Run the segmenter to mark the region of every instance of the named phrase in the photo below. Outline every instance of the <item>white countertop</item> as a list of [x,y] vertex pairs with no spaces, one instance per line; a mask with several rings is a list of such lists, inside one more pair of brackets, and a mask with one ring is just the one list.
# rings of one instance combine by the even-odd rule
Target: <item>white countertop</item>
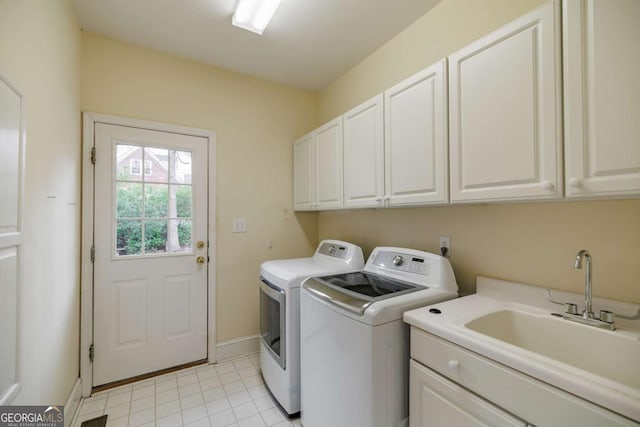
[[[545,288],[479,277],[476,294],[409,311],[404,314],[404,321],[412,326],[425,331],[561,389],[615,412],[640,422],[640,389],[633,388],[569,365],[476,332],[463,326],[468,322],[483,315],[502,310],[520,311],[535,315],[548,316],[553,312],[560,313],[565,309],[547,300]],[[630,316],[638,310],[636,305],[594,298],[594,311],[603,308]],[[619,329],[615,331],[602,331],[602,333],[622,334],[640,343],[640,321],[632,321],[621,319],[616,321]],[[583,299],[582,295],[554,291],[554,297],[563,301],[579,303]],[[585,343],[585,351],[606,351],[606,349],[589,348],[589,343]],[[429,309],[438,308],[441,314],[430,313]],[[640,369],[639,365],[627,367],[631,369]],[[591,326],[580,325],[581,327],[592,328]],[[612,354],[612,364],[616,360]],[[563,319],[557,321],[569,321]]]

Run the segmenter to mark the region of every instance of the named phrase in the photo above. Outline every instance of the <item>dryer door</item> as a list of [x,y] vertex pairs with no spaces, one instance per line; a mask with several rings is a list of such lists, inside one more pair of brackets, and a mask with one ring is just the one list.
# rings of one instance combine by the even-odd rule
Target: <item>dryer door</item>
[[285,329],[286,325],[285,310],[286,306],[286,296],[285,291],[268,281],[263,277],[261,277],[260,290],[260,325],[261,339],[271,355],[278,364],[284,369],[286,369],[285,351],[286,341]]

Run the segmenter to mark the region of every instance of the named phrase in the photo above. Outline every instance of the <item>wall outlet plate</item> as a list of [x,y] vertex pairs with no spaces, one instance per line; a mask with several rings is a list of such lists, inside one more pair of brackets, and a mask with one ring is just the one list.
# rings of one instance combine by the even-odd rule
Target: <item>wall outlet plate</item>
[[[451,255],[451,244],[449,236],[439,237],[439,248],[440,254],[446,257],[450,257]],[[443,255],[443,248],[446,248],[446,251]]]

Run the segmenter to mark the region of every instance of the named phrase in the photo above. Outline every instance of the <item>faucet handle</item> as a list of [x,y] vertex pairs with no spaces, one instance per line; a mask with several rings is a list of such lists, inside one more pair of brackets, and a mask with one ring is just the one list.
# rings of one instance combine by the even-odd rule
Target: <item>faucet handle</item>
[[615,322],[615,315],[613,312],[606,310],[600,310],[600,315],[599,319],[603,322],[609,323],[612,324]]
[[577,304],[573,303],[565,303],[566,312],[567,314],[571,314],[573,315],[578,314],[578,308]]

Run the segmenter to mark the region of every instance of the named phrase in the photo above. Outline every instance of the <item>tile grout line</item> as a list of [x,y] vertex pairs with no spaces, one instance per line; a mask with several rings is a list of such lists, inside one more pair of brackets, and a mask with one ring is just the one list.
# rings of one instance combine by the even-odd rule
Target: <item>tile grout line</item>
[[[250,418],[254,421],[260,420],[261,424],[268,425],[271,419],[271,425],[281,424],[297,426],[283,412],[268,392],[260,374],[257,354],[255,353],[219,363],[188,368],[183,371],[177,371],[169,375],[162,375],[152,379],[147,379],[139,383],[132,383],[129,390],[121,393],[130,393],[128,401],[128,424],[136,413],[153,409],[153,421],[148,421],[157,425],[159,420],[175,416],[176,412],[160,417],[158,413],[158,396],[175,389],[177,397],[177,413],[183,425],[185,425],[184,412],[194,408],[199,408],[203,409],[202,417],[191,422],[211,425],[211,418],[221,413],[228,413],[237,424]],[[134,402],[153,397],[153,405],[149,408],[133,411]],[[122,404],[115,405],[107,408],[114,392],[120,389],[116,389],[107,392],[104,398],[103,414],[108,414],[110,410]],[[185,409],[183,400],[194,395],[199,395],[200,402],[191,408]],[[215,412],[210,407],[211,403],[225,398],[226,409],[222,409]],[[158,391],[158,384],[171,381],[175,382],[175,387],[166,389],[161,392]],[[217,389],[220,394],[209,401],[205,401],[205,392]],[[153,391],[148,396],[144,396],[134,399],[134,395],[140,395],[139,390],[143,390],[148,387],[153,387]],[[236,414],[242,415],[237,408],[241,407],[248,408],[249,412],[256,411],[252,414],[239,419]],[[232,403],[230,396],[244,392],[246,397],[236,400]],[[178,381],[187,376],[192,376],[188,383]],[[109,420],[113,422],[126,417],[126,415]],[[227,375],[224,384],[220,379],[221,375]],[[207,385],[207,390],[203,390],[203,383]],[[166,405],[173,401],[170,400],[161,404]],[[144,387],[139,386],[146,383]]]

